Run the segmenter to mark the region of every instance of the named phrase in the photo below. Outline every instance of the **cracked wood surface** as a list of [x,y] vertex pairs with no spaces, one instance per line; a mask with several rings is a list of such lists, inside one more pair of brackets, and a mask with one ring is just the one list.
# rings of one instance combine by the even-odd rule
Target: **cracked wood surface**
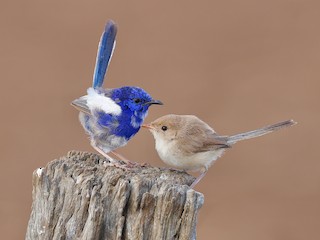
[[194,178],[188,174],[167,169],[162,169],[148,166],[125,169],[110,165],[104,158],[96,154],[76,151],[72,151],[65,156],[51,162],[44,168],[35,170],[33,174],[33,203],[26,236],[26,240],[45,239],[124,239],[196,239],[196,232],[197,214],[203,203],[204,199],[203,195],[187,187],[193,182]]

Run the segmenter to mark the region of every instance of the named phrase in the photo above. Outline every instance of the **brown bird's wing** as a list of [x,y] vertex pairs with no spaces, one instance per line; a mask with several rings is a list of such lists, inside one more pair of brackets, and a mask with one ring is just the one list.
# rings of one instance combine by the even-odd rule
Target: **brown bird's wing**
[[212,151],[222,148],[229,148],[232,146],[227,144],[226,138],[222,137],[217,134],[210,134],[212,135],[208,135],[206,139],[202,142],[200,142],[196,145],[197,147],[193,149],[194,153]]
[[192,125],[189,124],[188,128],[184,129],[184,135],[183,133],[184,138],[180,138],[181,143],[182,141],[181,147],[185,152],[190,153],[196,153],[209,151],[213,151],[217,149],[223,148],[227,148],[231,147],[227,142],[227,137],[223,136],[219,136],[212,128],[203,122],[193,122]]

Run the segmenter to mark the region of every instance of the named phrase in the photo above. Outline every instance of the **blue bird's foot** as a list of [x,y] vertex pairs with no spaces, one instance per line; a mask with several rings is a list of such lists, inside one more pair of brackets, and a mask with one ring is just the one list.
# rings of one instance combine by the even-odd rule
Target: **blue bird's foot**
[[106,153],[96,146],[92,145],[92,146],[94,149],[108,160],[109,160],[109,163],[116,165],[120,164],[119,163],[119,162],[112,158]]
[[136,162],[132,161],[129,160],[120,154],[114,151],[111,151],[111,153],[124,162],[125,162],[128,168],[141,167],[142,165]]
[[123,169],[123,170],[127,170],[136,167],[141,167],[139,163],[133,162],[128,160],[121,155],[113,151],[111,151],[111,153],[118,157],[122,161],[126,164],[123,164],[117,160],[111,157],[106,153],[98,147],[96,146],[92,146],[95,150],[103,156],[110,162],[105,165],[112,166]]

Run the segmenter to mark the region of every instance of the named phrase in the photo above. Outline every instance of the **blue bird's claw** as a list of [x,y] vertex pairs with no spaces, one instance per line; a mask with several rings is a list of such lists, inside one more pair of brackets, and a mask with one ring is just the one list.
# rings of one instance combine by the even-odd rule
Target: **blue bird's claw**
[[129,160],[120,154],[114,151],[111,151],[111,153],[117,157],[122,161],[124,162],[127,168],[141,167],[141,165],[139,163],[132,161]]
[[117,28],[115,23],[111,20],[109,20],[106,25],[103,33],[100,39],[96,60],[96,63],[94,71],[93,82],[93,88],[98,88],[102,86],[104,81],[105,75],[107,71],[115,46],[116,42],[115,40],[117,32]]

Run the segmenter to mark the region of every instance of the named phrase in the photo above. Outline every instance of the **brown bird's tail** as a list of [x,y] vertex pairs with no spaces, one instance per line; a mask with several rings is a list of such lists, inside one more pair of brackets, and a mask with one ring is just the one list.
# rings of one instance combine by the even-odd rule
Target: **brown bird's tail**
[[231,145],[234,144],[239,141],[253,138],[261,136],[271,132],[279,130],[296,124],[297,123],[293,120],[289,120],[285,121],[274,124],[255,130],[242,133],[234,135],[227,137],[227,143]]

